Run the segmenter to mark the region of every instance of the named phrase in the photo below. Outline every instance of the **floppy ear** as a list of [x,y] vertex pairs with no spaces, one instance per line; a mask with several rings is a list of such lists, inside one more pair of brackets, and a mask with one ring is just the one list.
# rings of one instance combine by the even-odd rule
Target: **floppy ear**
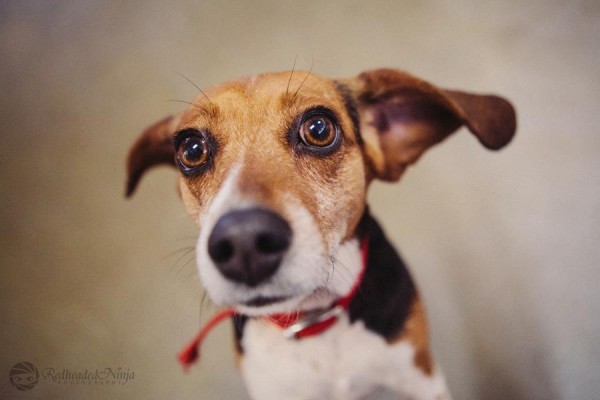
[[126,197],[130,197],[135,190],[141,178],[145,171],[154,166],[161,164],[166,164],[175,165],[172,136],[176,129],[181,116],[170,116],[149,127],[145,130],[130,148],[127,159],[127,172]]
[[496,96],[471,94],[458,91],[440,89],[426,82],[401,71],[386,69],[365,71],[355,79],[345,81],[357,97],[361,132],[366,145],[366,152],[376,177],[390,181],[398,180],[407,166],[416,162],[426,149],[439,142],[464,125],[471,131],[486,148],[496,150],[508,144],[514,135],[516,127],[516,114],[511,104],[504,99]]

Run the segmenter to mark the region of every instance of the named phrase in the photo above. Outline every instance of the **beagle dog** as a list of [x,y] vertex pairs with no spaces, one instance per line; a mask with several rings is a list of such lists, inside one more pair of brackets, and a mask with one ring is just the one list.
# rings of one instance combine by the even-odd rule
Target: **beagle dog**
[[197,344],[220,319],[233,320],[240,369],[251,397],[258,400],[365,399],[384,387],[404,399],[434,400],[451,399],[445,380],[431,353],[424,305],[405,265],[366,206],[366,192],[372,180],[396,181],[425,151],[464,125],[488,149],[497,150],[509,143],[516,130],[516,114],[511,104],[501,97],[441,89],[406,72],[378,68],[347,79],[329,79],[310,73],[296,71],[264,74],[231,81],[200,92],[183,113],[165,118],[144,131],[130,149],[127,165],[127,196],[131,196],[144,172],[159,164],[171,164],[179,170],[179,191],[187,211],[200,228],[196,251],[200,279],[213,302],[225,308],[179,357],[188,365],[197,357]]

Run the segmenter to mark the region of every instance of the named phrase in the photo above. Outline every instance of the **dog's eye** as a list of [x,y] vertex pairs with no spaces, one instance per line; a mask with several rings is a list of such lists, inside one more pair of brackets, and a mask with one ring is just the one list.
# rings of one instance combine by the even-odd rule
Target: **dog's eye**
[[299,132],[300,137],[303,143],[309,146],[320,147],[328,147],[335,141],[337,132],[334,124],[328,117],[321,115],[317,115],[312,117],[311,117],[304,121],[301,126]]
[[189,136],[181,142],[178,148],[177,156],[181,164],[185,167],[190,169],[195,168],[203,164],[208,160],[209,154],[209,147],[206,138],[198,136]]

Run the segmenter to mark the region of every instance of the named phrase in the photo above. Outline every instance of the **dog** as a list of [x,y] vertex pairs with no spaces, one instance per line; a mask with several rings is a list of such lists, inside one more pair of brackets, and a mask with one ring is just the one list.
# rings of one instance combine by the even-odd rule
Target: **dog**
[[328,79],[315,74],[297,71],[263,74],[231,81],[201,92],[183,113],[165,118],[144,131],[128,152],[126,196],[131,196],[143,174],[154,165],[171,164],[179,170],[178,189],[187,211],[200,228],[195,255],[201,281],[213,302],[226,308],[180,357],[189,364],[197,355],[195,348],[214,323],[232,317],[240,369],[251,398],[261,400],[304,399],[366,399],[382,387],[403,399],[438,400],[451,398],[442,372],[431,355],[425,311],[420,296],[405,266],[376,221],[370,216],[366,202],[367,189],[373,180],[395,181],[429,149],[464,125],[487,149],[497,150],[508,144],[516,131],[516,115],[511,103],[501,97],[441,89],[404,71],[378,68],[347,79]]

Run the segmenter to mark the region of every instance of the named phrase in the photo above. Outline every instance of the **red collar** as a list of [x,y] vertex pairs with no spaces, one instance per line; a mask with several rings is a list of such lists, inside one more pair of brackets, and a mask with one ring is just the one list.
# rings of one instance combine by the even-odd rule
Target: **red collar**
[[[368,239],[364,238],[361,243],[362,268],[356,281],[347,295],[338,299],[329,309],[306,312],[299,312],[287,314],[274,314],[262,318],[277,325],[283,329],[284,336],[291,339],[301,339],[322,333],[334,325],[337,321],[342,313],[349,308],[351,302],[357,294],[360,285],[363,279],[367,264],[368,246]],[[196,336],[177,356],[179,361],[186,371],[194,363],[198,360],[200,356],[199,349],[204,339],[212,329],[221,322],[236,315],[236,311],[232,308],[227,308],[218,313],[210,319]]]

